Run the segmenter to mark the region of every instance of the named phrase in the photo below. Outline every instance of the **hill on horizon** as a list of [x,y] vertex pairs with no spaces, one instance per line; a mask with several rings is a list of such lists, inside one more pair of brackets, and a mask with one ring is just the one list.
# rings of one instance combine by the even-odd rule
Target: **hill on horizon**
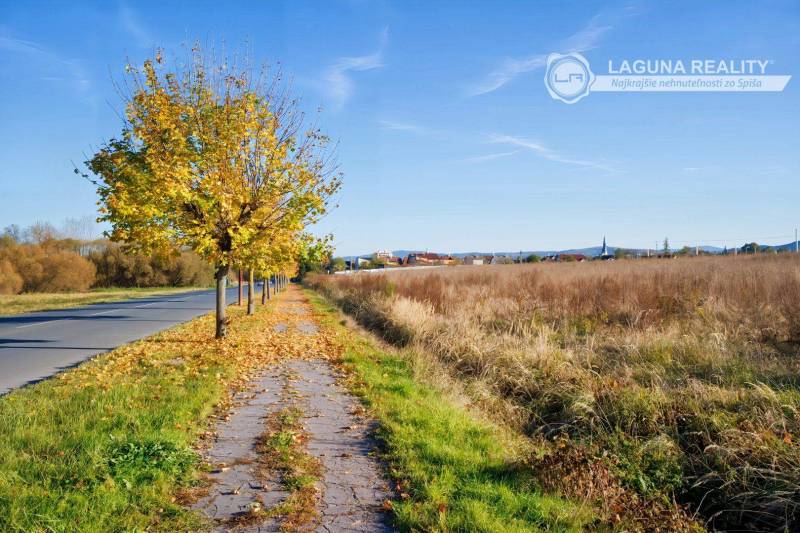
[[[462,257],[474,255],[493,256],[505,256],[513,258],[524,257],[531,255],[546,256],[560,254],[582,254],[588,256],[599,256],[602,249],[601,245],[592,247],[542,250],[504,251],[497,251],[493,252],[481,251],[448,252],[419,249],[404,249],[392,250],[393,256],[404,257],[413,253],[425,253],[426,251],[443,255],[450,255],[454,257]],[[613,254],[618,248],[634,253],[646,254],[648,249],[616,246],[608,245],[608,251]],[[778,245],[764,245],[778,251],[791,251],[795,249],[795,241]],[[698,248],[705,253],[718,254],[723,253],[725,249],[717,246],[707,245],[702,245]],[[370,258],[373,254],[371,253],[345,257],[352,257]],[[683,247],[671,247],[672,252],[679,251]],[[651,248],[651,252],[655,250]]]

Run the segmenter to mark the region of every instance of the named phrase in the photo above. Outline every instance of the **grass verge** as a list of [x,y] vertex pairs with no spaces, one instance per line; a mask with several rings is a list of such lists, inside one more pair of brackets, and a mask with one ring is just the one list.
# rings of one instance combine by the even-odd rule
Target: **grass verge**
[[56,310],[92,304],[113,302],[117,301],[198,290],[203,288],[181,287],[162,287],[158,288],[110,288],[94,289],[87,292],[77,293],[30,293],[14,295],[0,295],[0,316],[7,316],[31,312]]
[[0,399],[0,531],[92,531],[195,530],[204,526],[200,518],[183,507],[174,495],[195,482],[199,459],[191,446],[205,430],[205,421],[215,406],[227,397],[227,392],[246,382],[253,372],[280,354],[292,355],[291,347],[279,345],[280,339],[272,334],[274,318],[271,306],[259,307],[255,316],[244,316],[241,308],[229,308],[232,319],[228,339],[213,341],[213,316],[208,315],[97,357],[75,369],[38,384],[11,392]]
[[267,419],[267,430],[262,437],[258,450],[261,455],[260,459],[265,468],[267,476],[279,474],[282,484],[290,495],[275,509],[268,511],[271,515],[282,516],[281,531],[295,531],[307,529],[318,517],[316,506],[319,492],[317,486],[322,470],[321,463],[307,452],[305,445],[308,440],[308,435],[303,429],[301,422],[303,414],[297,406],[290,406],[274,413]]
[[398,499],[386,505],[394,511],[396,523],[403,530],[428,531],[512,532],[548,530],[579,531],[591,526],[595,519],[591,507],[541,492],[530,470],[523,465],[527,441],[475,416],[452,401],[446,394],[416,380],[409,362],[402,357],[381,349],[375,342],[350,330],[340,320],[338,311],[315,292],[307,291],[322,326],[330,332],[341,349],[342,364],[351,377],[351,389],[362,398],[379,424],[379,436],[385,444],[384,456],[398,493]]

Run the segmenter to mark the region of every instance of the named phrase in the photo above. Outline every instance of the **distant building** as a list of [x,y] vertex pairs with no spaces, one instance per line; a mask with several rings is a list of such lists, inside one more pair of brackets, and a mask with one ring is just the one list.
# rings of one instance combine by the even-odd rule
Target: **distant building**
[[513,264],[514,261],[511,257],[503,255],[495,255],[494,257],[493,255],[489,264],[493,265],[508,264]]
[[430,253],[424,252],[426,253],[413,253],[409,254],[406,258],[405,263],[409,265],[422,265],[433,264],[438,258],[438,254]]
[[583,254],[558,254],[553,257],[556,262],[584,262],[588,260],[587,256]]
[[484,265],[484,261],[485,261],[483,256],[478,256],[471,255],[463,257],[463,265]]
[[355,258],[345,259],[345,265],[347,270],[357,270],[365,266],[370,264],[370,260],[366,258],[360,257]]
[[426,253],[417,253],[409,254],[405,260],[405,264],[412,265],[448,265],[455,264],[456,260],[450,255],[442,255],[435,253],[424,252]]
[[544,256],[541,260],[547,262],[584,262],[590,259],[589,257],[583,254],[567,253],[562,253],[558,254],[553,254]]
[[397,266],[403,263],[402,259],[393,255],[390,251],[383,250],[379,250],[372,255],[372,257],[374,264],[377,268],[383,268],[387,266]]
[[606,237],[604,235],[601,252],[597,258],[601,260],[614,260],[614,255],[610,253],[609,249],[608,249],[606,241]]

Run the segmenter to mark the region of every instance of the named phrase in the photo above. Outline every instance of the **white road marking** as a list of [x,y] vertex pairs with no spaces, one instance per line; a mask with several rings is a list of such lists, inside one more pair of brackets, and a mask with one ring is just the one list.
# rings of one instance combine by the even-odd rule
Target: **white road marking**
[[[19,329],[31,327],[45,324],[53,322],[63,322],[70,321],[70,319],[54,319],[56,320],[51,320],[18,326],[15,327],[15,329]],[[162,303],[170,303],[166,301],[158,301],[156,302],[152,302],[135,306],[134,307],[138,308],[145,307]],[[109,313],[122,310],[124,309],[112,309],[108,310],[99,312],[88,315],[89,316],[95,316]],[[194,296],[178,300],[173,300],[170,302],[184,302],[189,300]],[[199,295],[193,295],[196,296],[201,296]]]
[[174,300],[162,300],[134,306],[136,308],[140,308],[158,304],[171,303],[184,302],[189,300],[191,298],[184,298],[186,299]]
[[36,323],[17,326],[16,329],[20,329],[29,327],[36,326],[53,322],[63,321],[67,321],[69,319],[64,319],[62,320],[52,320],[41,322]]

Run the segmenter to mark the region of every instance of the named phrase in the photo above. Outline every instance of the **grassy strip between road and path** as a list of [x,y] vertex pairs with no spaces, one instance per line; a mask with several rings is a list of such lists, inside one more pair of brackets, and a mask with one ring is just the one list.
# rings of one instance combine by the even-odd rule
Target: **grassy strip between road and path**
[[13,295],[0,295],[0,316],[9,316],[23,313],[56,310],[100,303],[106,303],[125,300],[207,289],[209,287],[157,287],[155,288],[106,288],[94,289],[84,292],[50,293],[28,293]]
[[281,517],[281,530],[306,530],[318,517],[317,503],[319,494],[318,483],[322,475],[322,465],[319,459],[309,454],[306,447],[309,437],[302,424],[303,411],[296,406],[289,406],[270,414],[267,420],[267,430],[261,437],[257,448],[261,456],[260,460],[266,477],[278,477],[283,487],[288,493],[287,498],[274,509],[268,510],[267,515]]
[[539,490],[531,473],[520,461],[528,445],[524,440],[470,413],[445,394],[416,380],[409,361],[402,356],[379,348],[375,341],[348,328],[336,309],[315,292],[307,291],[319,319],[340,347],[342,364],[349,377],[351,389],[362,398],[379,424],[378,434],[384,445],[383,457],[387,462],[398,497],[385,505],[393,510],[397,525],[403,530],[427,531],[514,532],[546,530],[582,530],[594,522],[592,510],[583,504],[544,494]]

